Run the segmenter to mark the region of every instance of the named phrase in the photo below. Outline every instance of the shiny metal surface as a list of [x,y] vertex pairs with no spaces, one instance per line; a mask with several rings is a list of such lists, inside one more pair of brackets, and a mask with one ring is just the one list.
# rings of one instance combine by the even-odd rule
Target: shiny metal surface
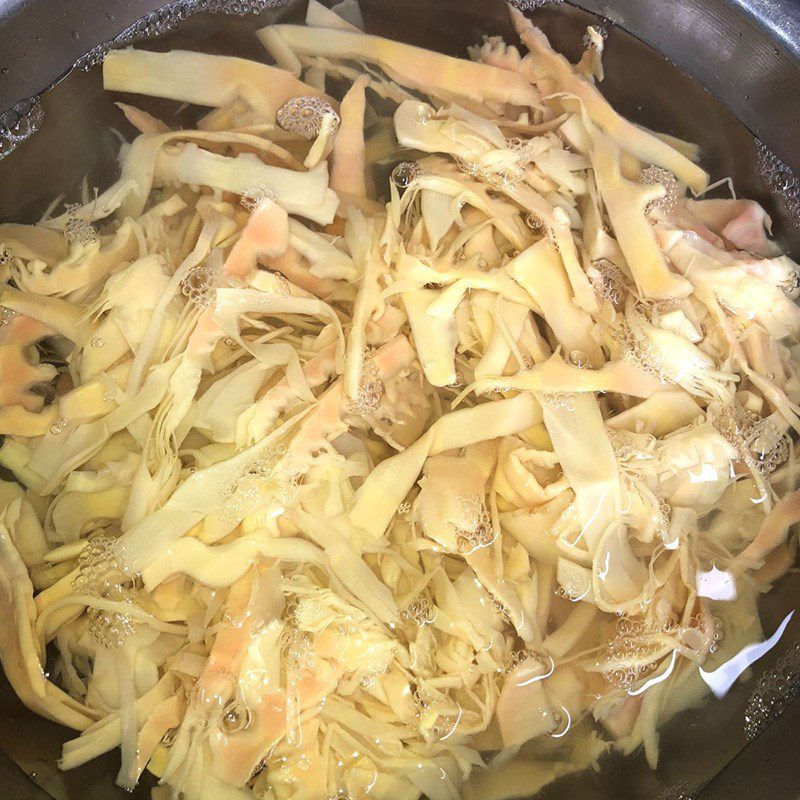
[[[789,0],[575,0],[573,5],[544,6],[533,13],[560,50],[573,56],[578,52],[584,26],[598,15],[611,22],[603,90],[622,113],[645,125],[697,141],[703,149],[704,164],[717,176],[731,175],[740,193],[761,200],[777,220],[776,231],[796,256],[800,253],[800,234],[785,204],[770,194],[759,175],[753,131],[787,163],[800,168],[797,128],[800,123],[800,2]],[[777,800],[798,800],[800,788],[796,758],[800,721],[800,704],[796,700],[783,717],[749,746],[744,733],[744,710],[752,684],[737,686],[725,701],[686,712],[664,731],[664,756],[658,773],[649,772],[641,756],[610,758],[601,774],[582,774],[559,781],[536,796],[542,800],[724,800],[767,797]],[[77,186],[87,172],[92,184],[112,178],[118,141],[109,128],[132,133],[101,87],[99,69],[74,73],[42,98],[46,118],[41,130],[0,163],[0,218],[37,217],[55,193]],[[163,4],[157,0],[105,0],[99,11],[97,0],[15,0],[0,3],[0,109],[42,91],[94,46],[110,40],[133,21]],[[0,797],[18,800],[117,800],[130,795],[112,786],[119,759],[114,753],[71,773],[59,773],[54,765],[67,732],[26,712],[3,682],[0,688],[0,746],[12,759],[0,758]],[[496,32],[513,38],[502,2],[495,0],[361,0],[368,30],[459,55],[483,34]],[[176,31],[148,45],[162,50],[176,46],[262,58],[264,52],[252,36],[252,28],[284,10],[241,18],[197,13]],[[800,594],[800,577],[791,574],[764,604],[765,628],[771,631]],[[174,103],[147,103],[154,112],[174,113]],[[785,641],[800,640],[800,623],[796,619]],[[191,125],[191,109],[172,121]],[[149,798],[149,789],[142,785],[132,797]],[[42,790],[26,779],[17,765],[33,776]],[[776,659],[768,657],[755,671],[769,668]]]

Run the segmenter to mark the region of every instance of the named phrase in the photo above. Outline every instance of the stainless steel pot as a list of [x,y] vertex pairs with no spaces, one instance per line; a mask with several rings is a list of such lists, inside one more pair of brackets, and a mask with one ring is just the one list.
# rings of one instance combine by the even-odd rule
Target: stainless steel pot
[[[604,92],[625,115],[644,125],[699,142],[705,164],[717,177],[732,176],[740,194],[761,200],[773,216],[777,234],[796,257],[800,251],[800,180],[792,169],[800,170],[800,3],[796,0],[575,0],[569,5],[546,0],[513,0],[531,13],[561,51],[576,55],[585,25],[600,19],[609,29]],[[102,93],[98,63],[109,46],[150,38],[149,47],[165,50],[175,46],[264,58],[251,30],[279,16],[299,15],[301,2],[289,0],[180,0],[165,7],[155,0],[0,0],[0,107],[11,110],[0,118],[0,218],[34,219],[55,195],[78,186],[87,173],[91,183],[101,184],[112,178],[118,141],[111,128],[131,133],[109,98]],[[736,800],[755,797],[789,800],[800,798],[797,746],[800,741],[800,702],[784,702],[785,710],[764,732],[749,742],[744,723],[756,681],[737,686],[724,701],[683,713],[664,730],[662,763],[657,773],[649,772],[641,756],[607,758],[600,774],[580,774],[560,781],[536,795],[543,800],[578,797],[584,800]],[[68,774],[54,768],[67,732],[27,712],[2,681],[0,699],[0,796],[20,800],[110,800],[127,796],[113,785],[116,758],[113,754]],[[456,54],[488,32],[514,37],[501,0],[360,0],[369,31]],[[790,574],[762,603],[765,628],[773,630],[800,596],[800,576]],[[800,639],[800,620],[792,620],[779,650]],[[781,652],[775,652],[755,665],[756,677],[773,669]],[[795,696],[800,695],[800,647],[792,663]],[[174,104],[155,102],[148,107],[174,114]],[[145,784],[134,793],[135,798],[150,797]],[[191,124],[190,108],[179,120]]]

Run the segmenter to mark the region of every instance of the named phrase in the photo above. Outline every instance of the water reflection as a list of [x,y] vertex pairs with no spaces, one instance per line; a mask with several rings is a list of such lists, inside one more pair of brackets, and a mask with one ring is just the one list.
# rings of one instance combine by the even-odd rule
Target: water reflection
[[717,569],[715,565],[709,572],[698,571],[696,577],[697,594],[701,597],[719,601],[734,601],[737,597],[737,591],[734,577],[730,572]]
[[372,790],[376,784],[378,779],[378,772],[376,768],[374,771],[373,777],[371,781],[365,788],[364,793],[369,794]]
[[463,714],[463,710],[461,705],[457,702],[458,708],[458,714],[456,719],[450,731],[445,735],[441,737],[440,741],[445,741],[451,737],[455,732],[461,720]]
[[788,624],[794,615],[792,610],[784,619],[773,635],[764,642],[748,645],[717,669],[711,672],[707,672],[700,667],[699,672],[702,678],[718,699],[724,697],[743,672],[772,649],[777,644],[784,632]]
[[524,681],[517,684],[518,687],[524,687],[536,682],[541,681],[551,676],[555,669],[555,662],[551,655],[546,657],[550,659],[550,670],[545,674],[532,676]]
[[565,706],[561,706],[562,710],[566,718],[566,723],[563,731],[556,733],[552,733],[549,735],[553,738],[562,738],[568,733],[571,728],[571,716],[568,710]]
[[693,473],[691,469],[687,470],[690,483],[693,484],[709,482],[715,482],[718,478],[717,472],[715,467],[713,464],[704,462],[700,465],[700,469],[698,473]]
[[628,695],[635,696],[642,694],[649,689],[658,684],[668,679],[673,672],[677,658],[677,651],[673,651],[670,663],[666,670],[661,674],[646,681],[642,686],[635,690],[628,690]]

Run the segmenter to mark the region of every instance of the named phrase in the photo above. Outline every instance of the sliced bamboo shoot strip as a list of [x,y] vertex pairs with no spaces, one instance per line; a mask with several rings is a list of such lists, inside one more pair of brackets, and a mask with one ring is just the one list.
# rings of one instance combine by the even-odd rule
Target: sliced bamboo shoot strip
[[157,156],[155,174],[156,180],[164,183],[199,184],[241,195],[249,189],[263,185],[275,192],[276,202],[288,212],[297,214],[323,225],[331,224],[340,200],[328,187],[327,163],[323,163],[308,172],[297,172],[264,164],[258,157],[250,153],[243,153],[233,158],[219,155],[202,149],[190,142],[175,151],[162,150]]
[[348,517],[352,523],[377,539],[383,536],[397,508],[416,481],[427,457],[448,450],[524,431],[541,421],[541,408],[531,394],[521,394],[516,397],[453,412],[441,418],[417,441],[401,453],[383,461],[372,471],[356,494],[356,501]]
[[619,148],[611,138],[596,129],[591,131],[592,143],[592,161],[598,186],[620,246],[639,289],[645,297],[656,299],[682,298],[691,294],[692,286],[684,277],[671,272],[661,252],[652,226],[646,216],[647,204],[661,197],[661,187],[635,184],[624,178],[621,173]]
[[483,102],[509,103],[520,106],[531,106],[539,101],[539,92],[520,76],[497,68],[433,52],[380,37],[347,31],[308,28],[294,25],[272,26],[294,51],[302,55],[363,61],[379,65],[391,79],[410,88],[435,95],[443,93]]
[[594,322],[587,312],[573,304],[572,286],[557,253],[547,239],[541,239],[507,264],[506,270],[530,295],[539,307],[544,318],[567,353],[577,350],[582,351],[593,365],[602,363],[602,355],[597,344],[591,337]]
[[544,401],[542,407],[544,423],[564,473],[576,495],[578,513],[582,527],[580,541],[592,555],[609,526],[616,518],[620,504],[620,481],[618,465],[596,398],[588,394],[574,395],[571,408]]
[[584,369],[567,364],[559,355],[555,354],[546,361],[516,375],[487,378],[473,383],[462,394],[472,391],[480,393],[496,390],[581,393],[608,392],[619,392],[637,397],[646,398],[665,389],[667,385],[636,366],[623,361],[612,361],[597,369]]
[[221,107],[241,96],[255,111],[263,115],[265,122],[274,122],[277,110],[292,97],[302,96],[327,97],[324,93],[298,80],[285,70],[241,58],[176,50],[162,53],[131,49],[109,51],[103,64],[103,78],[105,91],[121,91],[158,97],[210,107]]
[[331,188],[336,191],[342,201],[346,203],[347,197],[367,198],[366,183],[365,144],[364,139],[365,89],[370,81],[365,75],[356,80],[344,98],[341,105],[341,123],[333,148],[333,163],[331,175]]
[[704,190],[708,183],[708,174],[670,145],[620,116],[592,83],[576,73],[566,58],[553,50],[544,34],[537,28],[519,11],[510,6],[511,18],[520,37],[546,73],[552,76],[563,90],[578,97],[582,102],[590,119],[612,137],[623,148],[636,156],[645,164],[653,164],[668,170],[697,192]]
[[427,308],[439,294],[436,290],[420,289],[410,292],[403,292],[402,298],[409,320],[415,344],[426,379],[434,386],[448,386],[456,381],[455,355],[458,339],[455,316],[451,316],[447,318],[437,317],[427,313]]

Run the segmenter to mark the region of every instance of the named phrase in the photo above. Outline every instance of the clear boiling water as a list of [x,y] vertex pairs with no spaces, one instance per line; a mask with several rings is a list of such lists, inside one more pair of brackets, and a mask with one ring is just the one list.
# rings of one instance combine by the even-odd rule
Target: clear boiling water
[[[772,722],[800,692],[800,645],[796,645],[753,686],[737,687],[723,703],[680,715],[664,733],[665,744],[659,773],[650,774],[636,757],[625,760],[615,757],[606,764],[598,782],[579,775],[548,787],[541,795],[554,800],[569,796],[600,798],[623,797],[639,800],[695,800],[704,783],[719,770],[738,747],[764,733]],[[96,46],[75,64],[76,70],[96,76],[97,68],[111,47],[124,46],[160,36],[171,35],[175,46],[181,46],[182,31],[190,29],[193,19],[208,13],[247,18],[290,4],[284,0],[245,0],[229,2],[222,0],[181,0],[153,13],[121,32],[113,41]],[[748,186],[746,178],[736,184],[743,196],[758,194],[763,187],[787,210],[790,217],[800,226],[800,179],[760,141],[753,141],[731,117],[732,140],[753,144],[756,166],[764,187]],[[41,136],[55,137],[54,127],[48,128],[39,98],[23,101],[0,119],[0,159],[41,128]],[[520,9],[549,14],[541,20],[558,45],[565,38],[580,42],[586,17],[566,8],[550,9],[542,7],[559,5],[560,0],[515,0]],[[605,59],[609,82],[620,77],[626,47],[642,47],[615,30]],[[796,583],[767,598],[766,631],[775,629],[796,587]],[[422,600],[410,604],[403,612],[421,625],[431,624],[430,611]],[[678,131],[690,139],[702,139],[702,130],[685,118],[677,122]],[[111,797],[106,785],[96,794],[78,789],[62,796],[72,798]],[[672,76],[673,84],[697,94],[700,90],[686,79]],[[474,42],[474,30],[465,22],[465,34],[464,45]],[[396,37],[413,41],[415,24]],[[733,740],[732,747],[715,747],[715,741],[727,737]],[[688,757],[689,751],[705,750],[706,758]],[[645,117],[640,121],[658,128],[658,120]],[[399,187],[407,178],[403,169],[396,176]],[[656,56],[652,56],[654,69],[665,69]],[[706,149],[723,146],[720,142],[707,142]],[[634,109],[622,107],[623,113],[636,117]],[[487,28],[494,30],[498,21],[492,17]],[[148,790],[139,789],[135,796],[147,797]],[[86,230],[74,232],[76,236],[91,236]],[[609,291],[613,291],[613,276],[608,276]],[[786,637],[797,636],[797,626]],[[452,21],[453,30],[458,30],[458,20]],[[113,772],[109,769],[109,786]],[[709,97],[702,102],[714,103]]]

